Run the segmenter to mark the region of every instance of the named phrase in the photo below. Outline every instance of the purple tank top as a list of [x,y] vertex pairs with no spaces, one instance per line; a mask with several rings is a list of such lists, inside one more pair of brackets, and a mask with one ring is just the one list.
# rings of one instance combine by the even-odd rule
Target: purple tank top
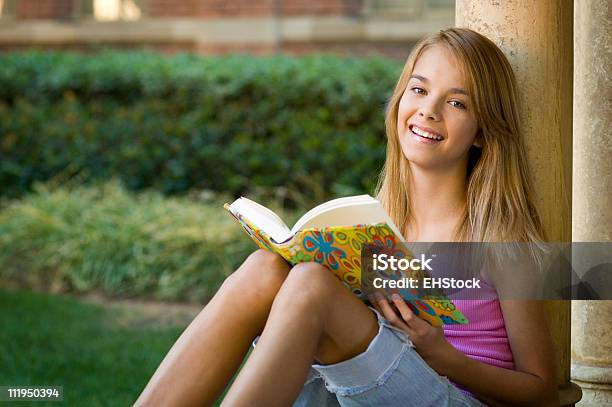
[[514,362],[499,301],[492,299],[488,300],[455,300],[454,303],[470,322],[465,325],[444,325],[444,333],[447,340],[458,350],[470,357],[488,364],[508,369],[514,369]]
[[[495,288],[483,281],[482,287],[486,290],[491,290],[488,295],[484,295],[482,300],[452,300],[458,308],[470,322],[464,325],[447,325],[443,327],[445,337],[450,344],[470,358],[498,367],[515,370],[515,365],[506,330],[505,323]],[[474,395],[457,384],[453,383],[463,392],[474,397]]]

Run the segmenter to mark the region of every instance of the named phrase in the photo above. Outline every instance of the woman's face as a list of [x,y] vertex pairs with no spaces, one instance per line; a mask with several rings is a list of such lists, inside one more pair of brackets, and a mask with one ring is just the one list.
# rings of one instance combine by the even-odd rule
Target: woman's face
[[411,76],[399,104],[397,128],[401,147],[404,155],[411,163],[425,169],[453,169],[461,165],[467,167],[468,151],[475,141],[478,128],[471,97],[467,93],[467,85],[454,56],[444,46],[430,46],[424,50],[415,65]]

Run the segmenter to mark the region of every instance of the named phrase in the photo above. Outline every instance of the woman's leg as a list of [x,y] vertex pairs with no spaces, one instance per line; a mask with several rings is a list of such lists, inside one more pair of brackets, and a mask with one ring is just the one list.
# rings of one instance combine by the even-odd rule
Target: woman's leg
[[315,263],[303,263],[294,267],[283,284],[273,303],[267,323],[256,347],[224,399],[223,406],[271,406],[290,405],[301,391],[309,369],[315,359],[323,364],[332,364],[351,358],[365,351],[379,330],[376,316],[328,270]]
[[249,256],[239,268],[225,280],[222,286],[211,300],[182,334],[164,359],[134,405],[211,405],[219,396],[241,363],[253,340],[263,329],[273,301],[289,270],[287,263],[279,256],[263,250],[258,250]]

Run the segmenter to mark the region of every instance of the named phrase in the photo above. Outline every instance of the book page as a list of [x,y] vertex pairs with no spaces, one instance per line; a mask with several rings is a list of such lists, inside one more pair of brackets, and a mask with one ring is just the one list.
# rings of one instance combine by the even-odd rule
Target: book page
[[346,226],[358,224],[367,224],[386,223],[393,231],[401,241],[405,240],[397,227],[388,215],[379,201],[370,196],[366,195],[364,196],[348,197],[354,199],[339,198],[342,200],[331,201],[324,208],[303,216],[294,226],[291,230],[292,234],[307,228],[321,228],[331,226]]
[[280,243],[285,241],[291,238],[293,234],[289,228],[276,213],[260,204],[245,197],[241,197],[232,203],[229,208],[234,213],[238,213],[248,219],[252,224],[272,238],[275,242]]
[[369,202],[376,201],[374,198],[366,194],[367,195],[361,195],[338,198],[325,202],[313,208],[304,214],[295,224],[291,230],[294,233],[299,230],[312,219],[329,210],[338,207],[344,207],[358,204],[362,202]]

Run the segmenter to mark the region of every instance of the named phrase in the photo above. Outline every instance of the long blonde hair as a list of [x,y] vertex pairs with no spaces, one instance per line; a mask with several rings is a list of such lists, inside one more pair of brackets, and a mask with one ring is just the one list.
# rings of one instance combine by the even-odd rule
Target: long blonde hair
[[387,140],[386,161],[376,189],[376,195],[402,232],[406,230],[411,215],[409,193],[410,169],[401,149],[397,130],[398,106],[418,58],[427,47],[438,45],[446,47],[456,57],[467,81],[468,91],[472,96],[482,147],[470,147],[467,180],[467,200],[464,213],[455,233],[455,239],[459,241],[486,242],[540,242],[544,240],[544,233],[538,213],[533,201],[533,192],[528,173],[528,165],[520,129],[515,75],[507,59],[501,51],[492,41],[472,30],[461,28],[450,28],[428,37],[417,44],[410,54],[387,106],[385,120]]

